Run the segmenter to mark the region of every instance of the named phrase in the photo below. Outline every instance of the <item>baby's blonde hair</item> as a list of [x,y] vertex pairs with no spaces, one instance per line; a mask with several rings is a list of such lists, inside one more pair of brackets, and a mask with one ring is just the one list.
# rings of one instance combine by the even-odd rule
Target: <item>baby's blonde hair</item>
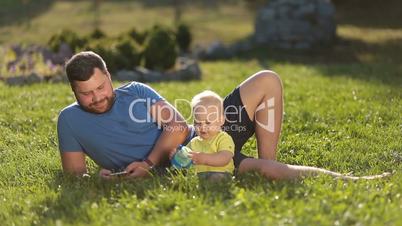
[[210,90],[206,90],[198,94],[193,97],[191,102],[191,106],[193,109],[197,106],[199,105],[208,106],[214,106],[218,109],[219,113],[223,114],[223,101],[221,97],[216,93]]

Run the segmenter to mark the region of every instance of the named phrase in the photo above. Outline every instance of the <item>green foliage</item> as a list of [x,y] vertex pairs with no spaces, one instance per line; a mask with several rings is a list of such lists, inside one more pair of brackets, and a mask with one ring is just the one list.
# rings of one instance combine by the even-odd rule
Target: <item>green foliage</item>
[[128,35],[139,44],[141,45],[144,44],[145,41],[147,37],[148,33],[148,31],[147,30],[141,31],[143,32],[138,31],[134,28],[133,28],[129,30]]
[[112,72],[116,71],[118,69],[116,63],[116,59],[117,52],[115,48],[114,47],[115,41],[116,40],[108,38],[110,39],[105,38],[105,39],[94,40],[89,42],[84,48],[84,50],[89,50],[94,52],[100,55],[104,60],[106,64],[109,71]]
[[169,29],[165,27],[155,26],[149,31],[146,30],[139,32],[133,28],[128,32],[121,35],[116,38],[107,38],[104,32],[99,29],[95,29],[92,33],[85,38],[80,38],[76,33],[69,30],[64,30],[52,36],[48,43],[50,48],[57,53],[61,43],[66,43],[76,52],[86,50],[91,50],[101,55],[106,62],[110,71],[116,71],[122,69],[132,69],[140,65],[142,61],[142,57],[144,57],[144,63],[146,68],[164,71],[173,67],[176,61],[178,54],[177,50],[179,46],[183,51],[187,51],[191,42],[191,34],[187,25],[179,25],[177,32],[177,36]]
[[192,37],[189,26],[185,24],[180,24],[177,28],[176,35],[176,39],[179,47],[182,52],[188,52],[189,50],[192,39]]
[[132,69],[140,65],[141,61],[141,54],[142,56],[141,48],[136,42],[129,37],[125,37],[118,39],[118,40],[114,47],[116,50],[115,64],[117,68],[122,69]]
[[91,32],[89,36],[89,39],[99,39],[106,38],[106,35],[101,29],[97,28]]
[[156,26],[151,30],[145,45],[144,53],[145,67],[151,69],[162,70],[166,70],[171,68],[175,63],[176,58],[178,54],[177,51],[175,39],[172,31],[166,28],[160,26]]
[[59,48],[62,43],[68,44],[70,48],[74,51],[81,48],[85,45],[87,41],[83,38],[80,38],[77,33],[67,29],[64,29],[59,32],[55,34],[49,39],[48,44],[52,51],[56,52],[60,49]]
[[125,69],[132,69],[140,65],[141,59],[141,47],[130,38],[128,37],[122,37],[117,39],[113,38],[107,38],[95,40],[90,41],[87,46],[85,46],[84,50],[90,50],[95,52],[99,54],[105,61],[107,65],[109,71],[114,72],[118,70]]
[[132,69],[140,64],[144,56],[144,63],[146,68],[164,71],[169,69],[174,66],[178,54],[177,50],[178,46],[183,50],[188,50],[191,40],[191,34],[187,26],[180,25],[177,32],[177,38],[174,37],[174,33],[166,27],[156,26],[149,31],[138,32],[133,27],[130,31],[115,38],[107,38],[103,31],[96,29],[86,38],[81,38],[75,33],[69,30],[65,30],[52,36],[49,42],[49,47],[56,52],[62,43],[68,44],[74,51],[91,50],[101,55],[106,62],[110,71],[116,71],[120,69]]

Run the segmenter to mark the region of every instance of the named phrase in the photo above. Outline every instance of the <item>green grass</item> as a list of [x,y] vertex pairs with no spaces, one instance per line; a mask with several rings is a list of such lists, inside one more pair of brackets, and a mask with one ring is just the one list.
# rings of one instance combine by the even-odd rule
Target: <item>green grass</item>
[[[344,72],[363,73],[369,76],[376,76],[377,72],[368,66],[356,65],[307,65],[272,62],[272,68],[282,75],[285,91],[285,116],[281,142],[279,148],[278,159],[283,162],[323,167],[345,173],[352,172],[357,175],[375,174],[387,171],[395,173],[390,179],[371,181],[349,182],[326,177],[290,182],[272,182],[255,175],[246,175],[230,183],[218,185],[201,184],[195,176],[172,175],[131,182],[104,182],[97,177],[97,167],[90,161],[91,178],[76,179],[63,177],[61,173],[55,126],[58,111],[74,100],[69,87],[63,84],[43,84],[20,87],[10,87],[0,84],[0,108],[4,109],[0,115],[0,207],[0,220],[6,225],[52,225],[56,224],[69,225],[178,225],[224,225],[244,224],[249,225],[313,225],[317,224],[328,225],[402,225],[400,213],[402,209],[402,146],[400,112],[402,112],[401,87],[378,80],[366,80],[349,76]],[[171,102],[178,98],[187,98],[204,89],[213,89],[223,96],[250,74],[262,68],[256,60],[235,60],[224,62],[202,63],[203,81],[150,84]],[[244,152],[255,155],[255,139],[245,146]],[[179,110],[188,116],[188,109],[179,105]],[[394,81],[401,85],[401,79],[395,76]],[[385,67],[380,69],[386,73],[390,70]]]
[[[269,68],[280,73],[284,85],[285,115],[278,156],[281,162],[322,167],[339,172],[365,175],[381,173],[386,171],[394,173],[389,179],[357,182],[337,180],[324,176],[289,182],[272,182],[252,174],[242,176],[227,184],[201,184],[193,174],[160,176],[140,181],[103,181],[98,178],[96,165],[88,159],[91,177],[79,179],[66,177],[61,174],[60,156],[57,147],[56,123],[59,110],[75,100],[67,84],[39,84],[28,86],[10,87],[0,82],[0,225],[230,225],[402,225],[402,110],[401,21],[391,13],[379,16],[375,6],[371,11],[350,11],[346,2],[340,9],[348,9],[338,16],[340,42],[330,50],[311,52],[292,52],[260,49],[233,60],[200,63],[203,75],[202,81],[158,83],[150,84],[170,101],[180,98],[189,99],[201,90],[212,89],[224,96],[249,75],[259,70]],[[0,10],[5,17],[0,17],[0,40],[5,44],[22,41],[44,43],[53,31],[62,26],[71,26],[83,34],[89,31],[91,15],[85,13],[90,4],[83,2],[74,3],[63,1],[52,2],[41,0],[32,13],[30,23],[24,21],[24,14],[15,13],[16,19]],[[193,14],[183,14],[184,19],[194,22],[196,42],[210,41],[218,37],[227,42],[242,38],[252,30],[252,16],[242,7],[230,5],[216,10],[204,11],[196,8]],[[145,28],[157,21],[171,22],[172,11],[168,8],[150,7],[128,2],[119,4],[107,3],[102,8],[102,27],[110,34],[115,34],[133,25]],[[256,140],[251,138],[242,151],[255,156]],[[178,104],[180,111],[187,117],[190,109]],[[396,0],[388,12],[400,12]],[[1,1],[16,10],[15,1]],[[62,12],[66,12],[65,17],[57,17]]]

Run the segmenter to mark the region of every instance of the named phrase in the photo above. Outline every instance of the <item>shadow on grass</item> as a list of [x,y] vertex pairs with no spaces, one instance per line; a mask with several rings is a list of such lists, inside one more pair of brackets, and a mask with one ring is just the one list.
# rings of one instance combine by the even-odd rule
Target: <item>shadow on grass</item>
[[258,46],[250,51],[244,52],[237,57],[238,60],[257,60],[262,68],[272,69],[272,63],[305,64],[303,65],[312,66],[319,71],[325,76],[345,76],[356,79],[398,87],[402,85],[402,77],[401,73],[402,69],[402,55],[399,54],[402,52],[402,39],[398,39],[379,44],[368,44],[359,40],[345,39],[338,38],[334,46],[330,47],[324,46],[319,47],[312,50],[285,50],[270,48],[263,46]]
[[[189,7],[200,7],[210,9],[217,9],[221,6],[227,4],[231,2],[233,3],[233,1],[229,0],[223,0],[219,1],[211,0],[194,0],[190,2],[191,1],[181,0],[137,0],[136,2],[140,3],[141,4],[145,7],[150,8],[170,7],[174,8],[175,6],[180,5],[180,8]],[[125,2],[129,2],[133,0],[121,0],[117,1],[115,0],[114,3],[120,3],[124,4]]]
[[0,15],[0,26],[9,26],[15,24],[27,24],[29,27],[30,20],[35,17],[40,15],[44,13],[49,9],[50,9],[55,0],[28,0],[24,1],[8,0],[1,0]]
[[45,225],[60,220],[67,223],[73,223],[78,221],[89,222],[89,217],[86,211],[82,208],[82,204],[86,202],[91,202],[91,203],[99,201],[103,197],[110,197],[113,185],[109,183],[100,183],[99,180],[88,178],[79,178],[71,176],[67,176],[59,172],[54,176],[54,180],[48,183],[49,188],[58,194],[55,200],[50,197],[44,200],[39,206],[47,206],[50,210],[42,214],[42,209],[34,210],[40,218],[39,221],[39,225]]
[[[127,197],[135,196],[134,202],[146,199],[158,201],[160,192],[167,192],[171,194],[178,192],[185,194],[190,200],[195,195],[204,197],[206,201],[213,203],[217,200],[225,200],[231,198],[230,187],[233,183],[207,184],[204,186],[199,186],[196,177],[188,175],[182,172],[162,175],[158,174],[148,179],[134,180],[122,180],[118,179],[110,181],[103,180],[96,175],[89,177],[78,178],[73,176],[63,175],[61,172],[55,173],[54,180],[48,182],[48,187],[57,194],[56,198],[50,197],[42,201],[33,211],[38,216],[40,216],[38,224],[43,225],[51,224],[59,220],[68,224],[74,224],[78,222],[91,223],[91,217],[88,210],[93,205],[97,205],[105,198],[112,209],[114,203],[119,203],[121,197]],[[176,204],[174,199],[171,203],[164,202],[159,208],[168,213],[175,210]],[[43,211],[43,206],[47,207],[48,211]],[[145,218],[152,213],[144,214]],[[142,212],[153,211],[151,210],[142,210]]]
[[332,2],[334,2],[336,9],[336,22],[343,24],[348,24],[361,27],[370,28],[402,28],[402,1],[398,0],[389,0],[385,1],[371,0],[337,0]]
[[[196,199],[201,199],[209,205],[226,202],[239,198],[237,193],[241,190],[247,192],[251,192],[257,189],[261,192],[261,187],[268,196],[275,191],[285,192],[289,198],[297,196],[295,191],[305,186],[300,181],[294,182],[272,182],[268,181],[259,175],[251,173],[243,175],[233,180],[229,180],[220,182],[211,182],[199,180],[194,174],[189,174],[185,171],[175,172],[162,175],[157,175],[148,179],[128,181],[124,180],[105,181],[96,176],[80,178],[66,176],[59,172],[55,174],[53,181],[49,181],[48,186],[52,190],[57,194],[56,198],[49,197],[37,205],[36,209],[33,210],[39,218],[38,225],[45,225],[54,223],[58,220],[68,224],[85,223],[90,223],[93,218],[88,210],[94,205],[103,204],[102,200],[106,199],[107,205],[113,208],[114,204],[118,204],[122,201],[122,205],[125,206],[124,201],[133,196],[134,208],[138,202],[146,199],[155,202],[161,212],[168,214],[174,211],[176,206],[181,204],[177,202],[175,197],[186,196],[188,200]],[[144,219],[155,213],[147,212],[152,210],[148,210],[142,209]],[[167,193],[161,198],[160,193]],[[43,207],[47,207],[47,211],[43,211]],[[99,208],[106,208],[102,206]]]

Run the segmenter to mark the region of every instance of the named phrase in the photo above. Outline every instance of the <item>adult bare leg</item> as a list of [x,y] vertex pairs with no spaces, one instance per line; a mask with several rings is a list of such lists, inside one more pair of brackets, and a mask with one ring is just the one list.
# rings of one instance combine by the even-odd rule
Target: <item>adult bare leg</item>
[[358,177],[345,175],[335,172],[315,167],[294,165],[286,164],[275,161],[276,157],[276,151],[280,136],[283,112],[283,97],[282,84],[280,78],[275,72],[266,70],[256,73],[240,84],[240,95],[244,106],[250,119],[254,122],[256,139],[257,139],[258,159],[248,158],[243,160],[239,166],[239,173],[251,171],[255,171],[270,179],[278,180],[283,179],[295,179],[307,176],[314,176],[324,174],[345,179],[373,179],[385,177],[391,175],[388,173],[378,175]]
[[338,178],[343,179],[353,180],[364,179],[376,179],[386,177],[392,175],[389,173],[385,173],[377,175],[365,176],[353,176],[345,175],[335,172],[320,168],[315,167],[294,165],[286,164],[278,162],[274,160],[258,159],[247,158],[242,161],[239,168],[239,173],[245,172],[254,171],[259,173],[265,177],[272,180],[284,180],[299,179],[305,177],[315,176],[322,175],[327,175]]
[[257,143],[258,153],[258,157],[262,159],[267,159],[276,160],[276,151],[279,140],[281,129],[283,110],[283,103],[282,84],[278,75],[271,71],[260,71],[250,77],[242,83],[240,85],[240,95],[244,106],[250,119],[254,122],[255,128],[255,132]]

